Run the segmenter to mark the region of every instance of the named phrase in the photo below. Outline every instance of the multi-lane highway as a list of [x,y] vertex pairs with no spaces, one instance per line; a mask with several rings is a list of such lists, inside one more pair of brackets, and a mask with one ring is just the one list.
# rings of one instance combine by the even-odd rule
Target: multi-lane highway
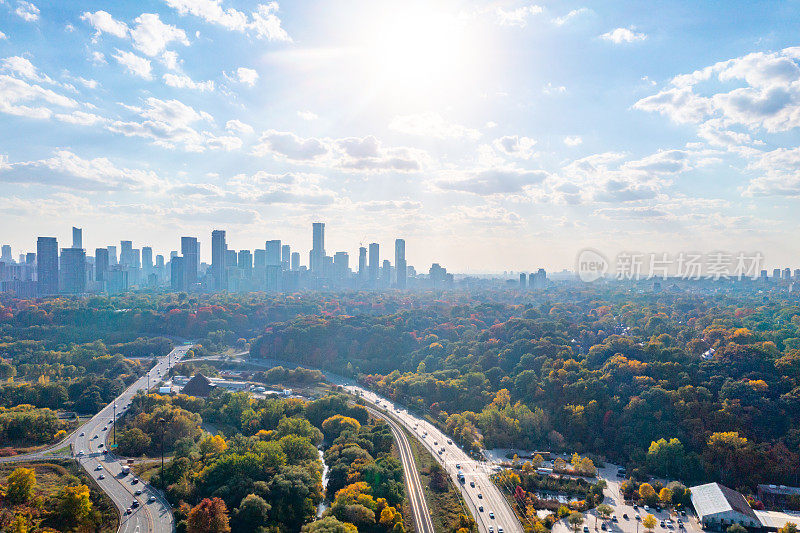
[[139,481],[134,484],[134,474],[122,475],[122,465],[112,452],[102,453],[106,448],[106,438],[111,434],[115,417],[121,416],[136,393],[158,383],[167,372],[170,366],[180,359],[193,345],[186,344],[176,348],[169,354],[159,359],[153,368],[129,387],[110,404],[59,443],[31,454],[0,458],[4,462],[15,462],[51,459],[58,456],[52,454],[68,445],[71,449],[71,454],[95,480],[99,486],[114,502],[120,512],[121,517],[119,533],[173,533],[174,521],[170,506],[156,490]]
[[372,415],[386,421],[390,428],[396,441],[405,474],[406,486],[416,531],[420,533],[435,533],[431,517],[423,491],[418,471],[410,445],[406,436],[401,427],[391,416],[376,408],[367,408]]

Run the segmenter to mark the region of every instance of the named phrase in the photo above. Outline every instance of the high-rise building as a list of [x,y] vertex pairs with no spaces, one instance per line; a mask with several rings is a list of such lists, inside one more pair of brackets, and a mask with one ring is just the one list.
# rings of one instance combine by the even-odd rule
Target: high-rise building
[[252,271],[253,265],[253,260],[252,253],[248,250],[240,250],[238,253],[237,266],[243,271],[248,273]]
[[238,259],[237,252],[231,249],[227,249],[225,255],[225,262],[226,268],[238,267]]
[[359,248],[358,271],[359,283],[364,285],[367,275],[367,249],[362,246]]
[[263,269],[266,265],[266,249],[254,249],[254,269]]
[[60,292],[68,294],[79,294],[85,292],[86,288],[86,257],[85,250],[81,248],[63,248],[61,252],[60,267],[61,279],[59,284],[60,288]]
[[379,252],[379,243],[369,243],[369,251],[368,268],[369,276],[368,276],[370,284],[374,284],[378,281],[380,265]]
[[187,278],[184,270],[187,260],[185,257],[176,256],[170,260],[170,285],[172,290],[179,291],[186,290],[186,280]]
[[41,296],[52,295],[58,293],[59,285],[59,272],[58,245],[57,239],[53,237],[39,237],[37,240],[37,269],[38,291]]
[[184,259],[183,265],[183,269],[185,277],[185,288],[190,289],[197,283],[198,279],[199,252],[198,241],[196,237],[190,237],[181,237],[181,254]]
[[791,278],[791,269],[787,267],[788,268],[784,268],[783,273],[783,279],[787,279],[787,280]]
[[395,239],[395,254],[396,286],[398,289],[406,289],[407,267],[405,253],[405,239]]
[[35,265],[36,261],[36,253],[30,252],[29,252],[25,254],[25,264],[31,266]]
[[109,259],[109,252],[107,248],[97,248],[95,251],[95,281],[102,282],[107,281],[108,273],[110,268]]
[[526,273],[520,273],[519,276],[519,282],[520,288],[524,289],[527,288],[527,277]]
[[310,253],[310,260],[309,267],[311,271],[316,273],[316,275],[320,275],[322,271],[325,254],[324,238],[325,228],[325,224],[320,222],[316,222],[312,224],[312,249]]
[[291,258],[291,249],[290,245],[281,245],[281,266],[283,271],[287,271],[290,270]]
[[226,240],[225,230],[214,230],[212,233],[212,258],[211,271],[213,282],[213,288],[216,290],[223,290],[227,288],[227,281],[225,264]]
[[341,251],[334,254],[333,262],[334,276],[337,282],[341,284],[342,283],[349,278],[349,253]]
[[154,267],[153,260],[153,252],[152,247],[146,246],[141,249],[141,255],[142,269],[145,277],[149,276],[152,272]]
[[546,279],[546,272],[543,268],[539,268],[536,273],[530,273],[528,281],[530,288],[541,289],[545,287]]
[[300,269],[300,253],[298,252],[292,252],[291,257],[291,271],[299,271]]
[[77,249],[83,248],[82,237],[82,228],[72,227],[72,248],[79,248]]
[[391,264],[389,260],[384,260],[382,264],[380,280],[380,286],[383,288],[387,288],[390,286],[392,277],[392,269]]
[[10,245],[2,245],[2,251],[0,254],[0,262],[5,262],[3,263],[9,264],[13,263],[12,249]]
[[109,265],[112,266],[116,266],[119,264],[116,246],[108,246],[107,248],[109,255]]
[[132,246],[132,241],[120,241],[120,249],[119,264],[124,268],[129,268],[133,267],[134,262]]
[[281,266],[281,240],[270,240],[265,242],[266,254],[266,266]]

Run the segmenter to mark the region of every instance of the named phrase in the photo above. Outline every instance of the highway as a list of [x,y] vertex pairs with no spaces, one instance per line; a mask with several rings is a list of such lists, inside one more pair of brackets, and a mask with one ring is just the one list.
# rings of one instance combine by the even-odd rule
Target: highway
[[[59,443],[42,450],[29,454],[0,458],[1,462],[41,461],[60,457],[64,455],[52,453],[68,445],[72,448],[70,453],[95,480],[99,486],[113,501],[121,514],[119,533],[173,533],[174,521],[170,505],[163,498],[159,492],[142,482],[133,483],[133,473],[123,477],[121,462],[111,453],[103,454],[106,441],[112,430],[115,414],[121,416],[136,393],[158,383],[167,372],[170,365],[179,360],[193,345],[185,344],[174,349],[170,354],[163,356],[151,370],[126,389],[121,395]],[[134,500],[140,502],[137,508],[131,508]],[[131,513],[126,512],[130,507]]]
[[[404,408],[360,386],[353,380],[328,372],[323,372],[327,380],[334,384],[341,386],[353,394],[362,397],[372,408],[377,409],[397,422],[422,443],[443,466],[453,481],[460,489],[465,502],[476,521],[479,531],[485,533],[523,533],[523,529],[507,500],[489,477],[495,471],[490,464],[474,460],[434,426],[410,413]],[[229,362],[240,362],[267,368],[278,366],[312,368],[298,363],[288,361],[239,359],[229,358]],[[459,472],[464,475],[464,484],[460,483],[458,479]],[[222,359],[216,356],[206,359]],[[246,355],[242,353],[234,356]],[[409,466],[413,466],[412,460]]]
[[375,408],[368,408],[369,412],[374,416],[383,420],[389,425],[397,444],[405,474],[406,487],[415,524],[415,530],[419,533],[435,533],[429,510],[423,493],[418,471],[409,442],[400,425],[389,415]]

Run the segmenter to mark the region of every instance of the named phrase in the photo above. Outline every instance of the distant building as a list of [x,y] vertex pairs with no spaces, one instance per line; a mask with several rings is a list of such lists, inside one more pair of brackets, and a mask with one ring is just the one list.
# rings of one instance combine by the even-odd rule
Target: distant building
[[291,263],[290,267],[291,271],[299,271],[300,267],[300,253],[298,252],[292,252],[291,257]]
[[270,240],[265,242],[266,254],[266,266],[281,266],[281,240]]
[[185,271],[186,263],[187,261],[185,257],[181,257],[175,256],[170,262],[170,286],[173,291],[182,291],[186,290],[186,283],[187,277]]
[[285,244],[281,246],[281,266],[283,271],[287,271],[290,270],[291,260],[291,246]]
[[108,246],[107,248],[109,255],[109,265],[112,266],[116,266],[119,264],[118,259],[117,250],[116,246]]
[[315,276],[320,276],[322,273],[324,263],[325,251],[325,244],[324,240],[325,228],[325,224],[320,222],[316,222],[312,224],[312,248],[309,257],[309,268]]
[[362,246],[359,248],[358,271],[359,283],[363,285],[367,277],[367,249]]
[[106,281],[110,267],[109,258],[109,252],[107,248],[97,248],[95,251],[95,281],[102,282]]
[[369,275],[368,276],[369,282],[374,286],[377,282],[379,277],[380,261],[379,243],[369,243],[368,268]]
[[60,292],[68,294],[80,294],[86,291],[86,257],[85,250],[81,248],[65,248],[61,250],[60,267],[61,278],[59,282]]
[[196,237],[185,236],[181,238],[181,254],[183,258],[184,285],[187,289],[194,286],[198,281],[199,251],[198,241]]
[[226,258],[226,235],[224,230],[214,230],[212,233],[212,257],[211,272],[214,290],[223,290],[227,288],[227,280],[225,260]]
[[9,264],[13,263],[12,249],[10,245],[2,245],[1,249],[2,251],[0,254],[0,262],[5,262],[3,263]]
[[520,288],[524,289],[527,288],[527,277],[526,273],[520,273],[519,276],[519,282]]
[[395,239],[395,284],[398,289],[405,289],[407,282],[407,267],[405,251],[405,239]]
[[72,248],[79,248],[77,249],[83,248],[82,237],[82,228],[72,227]]
[[691,487],[691,500],[703,529],[709,529],[726,530],[730,525],[737,524],[750,528],[760,528],[762,524],[741,493],[717,483],[709,483],[702,485]]
[[37,272],[38,288],[39,295],[44,296],[57,294],[59,289],[59,272],[58,243],[56,238],[52,237],[39,237],[37,240]]

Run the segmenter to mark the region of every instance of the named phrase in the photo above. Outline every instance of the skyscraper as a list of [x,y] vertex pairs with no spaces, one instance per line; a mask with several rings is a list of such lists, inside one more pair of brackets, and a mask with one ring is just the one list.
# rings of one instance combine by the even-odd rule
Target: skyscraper
[[281,245],[281,264],[282,270],[286,271],[290,270],[291,258],[291,249],[290,245]]
[[213,288],[216,290],[223,290],[227,288],[227,282],[225,266],[226,236],[224,230],[214,230],[212,233],[212,257],[211,272],[213,280]]
[[253,260],[252,253],[248,250],[239,250],[238,255],[237,266],[244,272],[249,274],[252,270],[253,266]]
[[359,283],[363,285],[366,279],[367,275],[367,249],[362,246],[359,248],[358,271]]
[[62,279],[60,285],[61,292],[68,294],[79,294],[85,292],[86,288],[86,257],[85,250],[81,248],[65,248],[61,250],[60,270]]
[[2,245],[2,252],[0,255],[0,262],[3,262],[10,265],[13,261],[11,245]]
[[82,237],[82,228],[72,227],[72,248],[79,248],[77,249],[83,248]]
[[199,260],[199,252],[198,241],[196,237],[181,237],[181,253],[184,260],[182,268],[185,278],[185,289],[190,289],[197,283],[197,279]]
[[324,236],[325,224],[320,222],[316,222],[312,224],[312,249],[310,255],[310,262],[309,266],[311,271],[316,273],[318,276],[322,274],[323,264],[325,255]]
[[109,252],[107,248],[97,248],[95,251],[95,280],[100,282],[107,281],[108,273],[110,268],[109,259]]
[[395,239],[395,259],[396,281],[396,286],[400,289],[405,289],[406,287],[407,267],[405,255],[405,239]]
[[266,266],[281,266],[281,240],[270,240],[265,242],[266,254]]
[[128,268],[133,266],[133,260],[132,241],[121,241],[120,246],[119,263],[121,267]]
[[300,267],[300,253],[298,252],[292,252],[291,257],[291,270],[294,271],[299,271]]
[[141,249],[141,256],[142,268],[145,278],[151,274],[154,266],[153,261],[153,252],[152,247],[146,246]]
[[379,254],[379,243],[369,243],[369,261],[368,266],[369,278],[369,282],[374,285],[377,281],[379,276],[380,263]]
[[114,266],[118,265],[118,259],[117,250],[116,246],[108,246],[107,248],[109,255],[109,264],[110,266]]
[[41,296],[56,294],[59,288],[58,261],[58,243],[56,238],[52,237],[39,237],[37,240],[37,269],[38,291]]
[[336,252],[334,255],[333,262],[334,276],[338,284],[344,283],[349,277],[349,254],[346,252]]
[[184,270],[186,263],[186,258],[177,256],[171,259],[170,264],[170,285],[172,290],[181,291],[186,289],[185,283],[187,278]]

